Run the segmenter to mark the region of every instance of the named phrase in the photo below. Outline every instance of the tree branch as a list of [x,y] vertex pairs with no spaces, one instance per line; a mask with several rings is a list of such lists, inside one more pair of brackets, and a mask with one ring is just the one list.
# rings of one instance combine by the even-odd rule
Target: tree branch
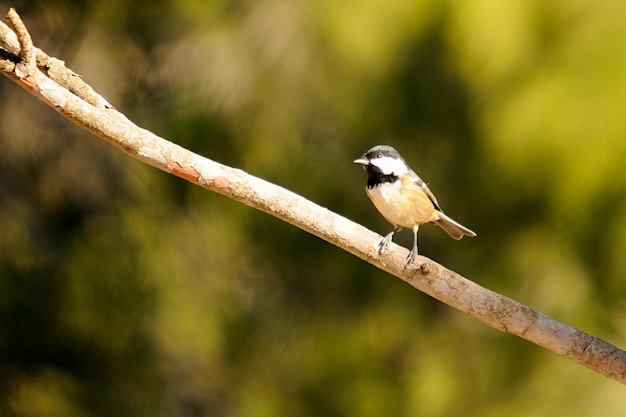
[[337,246],[402,280],[430,296],[474,317],[493,328],[516,335],[622,383],[626,383],[626,352],[604,341],[562,323],[536,310],[482,287],[427,258],[418,255],[413,267],[405,268],[406,249],[392,243],[391,251],[380,257],[377,253],[377,244],[381,236],[290,191],[239,170],[216,162],[196,154],[135,125],[111,106],[76,74],[65,67],[62,61],[52,58],[33,46],[28,31],[12,8],[7,17],[15,32],[0,22],[0,71],[42,101],[70,120],[139,160],[207,189],[221,194],[276,217]]

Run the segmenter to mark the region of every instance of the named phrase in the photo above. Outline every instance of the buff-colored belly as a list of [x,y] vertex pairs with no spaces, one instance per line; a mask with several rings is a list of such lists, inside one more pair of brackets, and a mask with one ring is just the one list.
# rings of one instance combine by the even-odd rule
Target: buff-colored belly
[[402,187],[400,181],[395,183],[388,183],[366,190],[369,197],[377,209],[387,221],[396,226],[407,228],[438,220],[439,216],[432,203],[428,197],[420,188],[413,184],[408,186]]

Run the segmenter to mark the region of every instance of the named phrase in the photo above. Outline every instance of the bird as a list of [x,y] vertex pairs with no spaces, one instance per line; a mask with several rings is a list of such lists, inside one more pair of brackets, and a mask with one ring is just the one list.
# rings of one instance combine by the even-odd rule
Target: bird
[[376,145],[353,162],[363,166],[368,176],[366,189],[366,193],[376,208],[385,219],[394,226],[393,230],[386,235],[380,242],[378,246],[378,252],[380,256],[386,250],[394,234],[404,228],[411,229],[414,235],[413,246],[407,257],[406,267],[413,262],[418,253],[418,235],[419,225],[431,223],[441,227],[454,239],[459,240],[464,236],[475,237],[476,233],[452,219],[444,213],[434,195],[423,180],[409,167],[405,160],[395,148],[387,145]]

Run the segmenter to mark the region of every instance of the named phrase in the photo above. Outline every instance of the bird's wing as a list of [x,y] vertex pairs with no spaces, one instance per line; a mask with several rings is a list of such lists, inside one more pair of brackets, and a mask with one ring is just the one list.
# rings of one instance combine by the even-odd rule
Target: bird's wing
[[413,182],[420,187],[432,202],[436,210],[443,212],[438,203],[434,195],[428,187],[426,183],[411,169],[408,174],[408,175]]

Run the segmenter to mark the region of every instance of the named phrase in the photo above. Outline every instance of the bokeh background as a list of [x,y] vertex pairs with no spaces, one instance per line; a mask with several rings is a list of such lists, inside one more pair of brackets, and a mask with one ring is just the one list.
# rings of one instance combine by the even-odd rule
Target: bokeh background
[[[626,3],[620,0],[474,0],[334,0],[34,1],[0,2],[2,14],[14,5],[31,30],[36,45],[64,61],[135,123],[198,153],[272,181],[384,234],[391,229],[364,195],[365,173],[351,162],[371,146],[383,143],[395,146],[428,183],[450,215],[479,233],[477,238],[456,242],[436,227],[421,228],[420,252],[479,283],[538,309],[566,323],[625,348],[626,337]],[[360,260],[283,222],[142,164],[77,127],[5,79],[0,83],[0,415],[22,417],[141,416],[555,416],[625,416],[625,387],[521,339],[494,330],[422,294]],[[395,240],[409,247],[412,234],[403,232]]]

